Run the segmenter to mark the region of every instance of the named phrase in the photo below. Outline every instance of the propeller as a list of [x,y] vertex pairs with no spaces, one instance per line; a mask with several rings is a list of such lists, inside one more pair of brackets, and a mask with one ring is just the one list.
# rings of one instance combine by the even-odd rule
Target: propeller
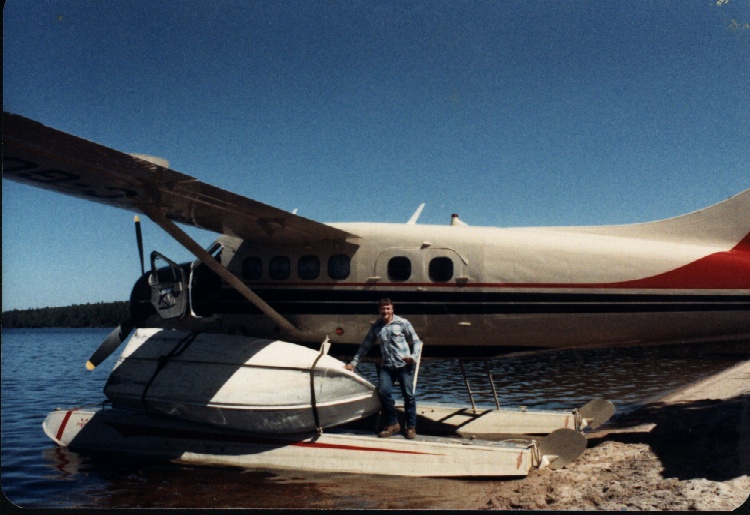
[[87,370],[92,370],[110,356],[128,336],[134,327],[133,319],[128,318],[112,331],[92,355],[86,364]]
[[[110,356],[128,336],[135,326],[134,321],[130,318],[125,320],[110,333],[88,360],[86,364],[87,370],[92,370]],[[142,276],[145,272],[144,265],[143,244],[141,228],[139,217],[136,215],[134,221]]]
[[143,244],[141,228],[140,220],[137,214],[134,219],[136,236],[137,242],[140,261],[141,271],[141,275],[144,275],[145,271],[144,266],[144,261]]

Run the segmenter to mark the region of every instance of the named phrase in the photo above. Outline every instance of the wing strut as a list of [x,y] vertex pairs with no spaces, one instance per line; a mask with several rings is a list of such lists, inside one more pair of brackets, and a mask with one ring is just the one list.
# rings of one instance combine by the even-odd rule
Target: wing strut
[[164,215],[158,207],[151,205],[142,205],[141,208],[146,215],[206,265],[270,318],[292,337],[298,340],[305,340],[305,333],[291,324],[288,320],[276,311],[243,283],[225,267],[219,263],[203,248],[173,222]]

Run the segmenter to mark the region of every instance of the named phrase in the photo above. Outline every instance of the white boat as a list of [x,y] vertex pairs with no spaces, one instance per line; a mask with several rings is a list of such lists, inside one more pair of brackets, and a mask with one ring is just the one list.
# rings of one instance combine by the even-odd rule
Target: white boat
[[141,410],[105,409],[94,411],[70,409],[55,411],[49,414],[43,424],[46,434],[54,441],[75,451],[116,452],[197,464],[238,466],[252,468],[304,470],[322,472],[434,477],[486,477],[525,476],[534,468],[561,468],[576,458],[586,449],[586,439],[580,432],[569,429],[559,429],[544,438],[495,442],[419,435],[412,441],[399,436],[381,439],[371,432],[337,430],[296,434],[256,434],[216,427],[147,413]]
[[258,433],[297,433],[335,426],[379,412],[380,405],[375,387],[363,378],[345,369],[343,363],[321,352],[286,342],[240,336],[192,333],[157,329],[138,329],[128,342],[105,385],[105,394],[115,407],[136,409],[173,416],[177,418]]

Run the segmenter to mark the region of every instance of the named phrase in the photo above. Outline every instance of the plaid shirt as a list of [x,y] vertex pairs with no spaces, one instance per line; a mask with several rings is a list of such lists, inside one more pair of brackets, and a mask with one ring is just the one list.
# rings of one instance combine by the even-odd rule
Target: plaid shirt
[[375,342],[381,347],[382,361],[382,366],[390,368],[399,368],[405,366],[404,358],[410,357],[417,361],[422,349],[422,343],[409,321],[394,314],[392,321],[387,325],[380,318],[372,325],[351,364],[356,368],[360,360],[366,356]]

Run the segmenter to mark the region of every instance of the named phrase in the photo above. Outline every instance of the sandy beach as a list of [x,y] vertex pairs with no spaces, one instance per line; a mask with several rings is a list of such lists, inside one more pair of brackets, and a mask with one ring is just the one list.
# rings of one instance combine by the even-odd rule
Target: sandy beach
[[613,420],[599,431],[588,434],[588,447],[582,456],[563,470],[534,470],[525,480],[494,482],[472,500],[474,509],[595,510],[733,510],[747,502],[750,494],[750,360],[739,364],[721,373],[677,391],[625,417]]

